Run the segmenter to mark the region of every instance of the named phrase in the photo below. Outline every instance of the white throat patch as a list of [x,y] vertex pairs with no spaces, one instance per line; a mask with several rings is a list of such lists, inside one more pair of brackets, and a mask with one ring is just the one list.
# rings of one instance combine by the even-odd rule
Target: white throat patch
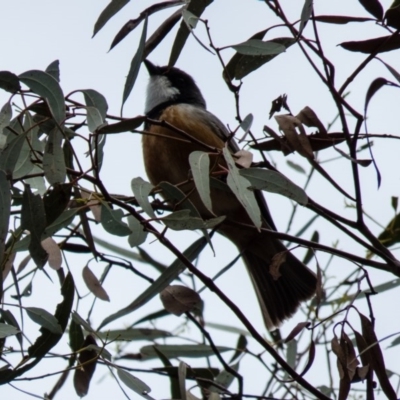
[[146,114],[159,105],[172,99],[181,92],[176,88],[171,86],[171,84],[167,77],[159,75],[155,76],[151,76],[147,89],[147,95],[145,109]]

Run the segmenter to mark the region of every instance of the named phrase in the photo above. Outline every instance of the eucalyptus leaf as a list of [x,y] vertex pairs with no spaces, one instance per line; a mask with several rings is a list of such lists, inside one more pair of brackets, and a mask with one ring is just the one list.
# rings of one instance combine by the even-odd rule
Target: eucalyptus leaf
[[101,214],[101,223],[103,227],[107,232],[117,236],[128,236],[133,232],[129,228],[127,224],[122,221],[124,214],[121,209],[111,209],[106,203],[102,203]]
[[209,156],[206,152],[198,151],[193,151],[189,156],[189,161],[193,178],[198,192],[202,201],[208,210],[212,213],[212,205],[210,193],[210,161]]
[[35,93],[44,98],[49,107],[51,113],[56,122],[61,125],[65,119],[65,104],[63,92],[58,82],[53,76],[46,72],[38,70],[31,70],[19,75],[19,79]]
[[47,311],[41,308],[33,307],[26,307],[25,309],[27,313],[31,320],[43,327],[49,330],[50,332],[58,334],[62,334],[62,330],[60,325],[55,317]]
[[274,193],[278,193],[295,201],[302,205],[307,205],[308,201],[308,197],[304,190],[278,172],[259,168],[248,168],[239,170],[240,175],[246,178],[251,184],[250,188],[253,189],[263,190]]

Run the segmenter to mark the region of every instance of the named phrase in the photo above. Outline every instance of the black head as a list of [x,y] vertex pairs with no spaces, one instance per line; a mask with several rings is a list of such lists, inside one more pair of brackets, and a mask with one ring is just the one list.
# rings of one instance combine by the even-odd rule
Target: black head
[[144,60],[144,63],[150,75],[150,80],[147,89],[147,95],[145,113],[147,114],[161,106],[165,106],[182,103],[191,104],[202,108],[206,108],[206,103],[198,87],[192,77],[183,71],[177,68],[164,66],[160,67],[153,64],[148,60]]

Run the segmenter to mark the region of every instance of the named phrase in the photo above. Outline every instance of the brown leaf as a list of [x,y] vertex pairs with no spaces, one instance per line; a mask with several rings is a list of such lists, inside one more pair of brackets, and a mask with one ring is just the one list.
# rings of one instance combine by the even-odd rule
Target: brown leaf
[[356,17],[350,16],[328,15],[320,15],[313,18],[316,21],[325,23],[340,24],[346,24],[352,22],[361,22],[372,21],[374,20],[370,18]]
[[369,348],[367,351],[371,353],[370,362],[371,366],[375,372],[380,384],[382,389],[386,396],[390,400],[396,400],[397,398],[396,394],[393,388],[390,383],[389,379],[386,373],[385,365],[384,360],[380,346],[372,325],[371,321],[366,317],[360,313],[359,314],[361,321],[362,330],[365,341]]
[[163,290],[160,294],[160,298],[162,302],[165,309],[171,313],[175,315],[180,316],[182,313],[191,311],[195,308],[201,303],[201,299],[197,292],[191,289],[184,286],[178,285],[170,285]]
[[347,360],[345,352],[342,346],[336,336],[332,339],[331,344],[332,350],[337,357],[337,366],[339,374],[340,379],[339,394],[339,400],[345,400],[348,398],[348,394],[350,390],[350,380],[347,371]]
[[[301,155],[307,158],[312,159],[314,158],[312,148],[308,139],[301,121],[294,117],[290,115],[280,115],[274,117],[278,123],[280,129],[284,134],[290,146]],[[297,132],[297,128],[301,132],[299,133]]]
[[380,53],[395,50],[400,48],[400,35],[397,33],[392,35],[361,41],[354,41],[344,42],[338,45],[349,51],[358,52],[369,54],[372,53]]
[[85,266],[82,272],[82,276],[85,283],[89,290],[98,298],[105,301],[110,301],[109,297],[107,293],[104,289],[101,284],[97,278],[93,273],[88,266]]
[[321,137],[325,137],[327,136],[327,132],[324,126],[317,116],[316,113],[309,107],[307,106],[301,110],[296,116],[303,124],[309,127],[316,127],[321,135]]
[[[313,151],[320,151],[341,143],[345,140],[344,134],[339,132],[335,133],[329,133],[323,136],[319,133],[308,135],[308,139],[310,143],[311,147]],[[251,148],[264,151],[274,151],[272,150],[282,151],[286,155],[292,153],[293,149],[289,146],[287,138],[279,136],[275,133],[276,137],[270,134],[270,128],[264,126],[264,131],[265,131],[275,138],[272,140],[258,141],[257,143],[251,144]]]
[[[95,371],[97,363],[97,352],[93,350],[84,350],[80,352],[78,360],[79,364],[75,371],[74,376],[74,387],[77,394],[80,397],[87,395],[91,379]],[[92,335],[88,335],[85,340],[83,344],[83,348],[92,345],[97,345],[95,340]]]
[[62,262],[62,256],[61,251],[58,245],[55,241],[55,240],[50,237],[49,237],[44,240],[41,243],[42,246],[47,253],[48,255],[48,261],[47,259],[48,264],[52,269],[57,270],[61,268]]
[[276,253],[272,258],[271,263],[269,266],[269,272],[274,280],[278,280],[279,279],[281,275],[279,271],[280,268],[282,264],[286,261],[287,251],[281,251],[283,252]]
[[310,322],[300,322],[295,326],[289,334],[284,341],[284,343],[286,343],[295,338],[299,333],[310,325]]

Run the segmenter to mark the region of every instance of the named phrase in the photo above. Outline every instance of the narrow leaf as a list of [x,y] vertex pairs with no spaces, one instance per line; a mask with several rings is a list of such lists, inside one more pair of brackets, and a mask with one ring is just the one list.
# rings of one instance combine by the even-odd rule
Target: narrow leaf
[[11,189],[10,182],[7,177],[4,171],[0,170],[0,263],[2,266],[3,260],[5,247],[5,243],[9,227],[9,221],[11,209]]
[[155,187],[148,182],[144,181],[141,177],[138,177],[131,180],[131,187],[135,197],[140,207],[142,207],[143,211],[152,218],[157,218],[150,203],[148,199],[149,194],[153,189]]
[[200,151],[193,151],[189,156],[189,161],[194,182],[197,190],[199,194],[202,201],[208,210],[212,213],[212,205],[210,193],[210,181],[209,176],[210,170],[210,163],[209,156],[207,153]]
[[143,26],[142,34],[139,43],[138,49],[131,62],[130,69],[128,73],[124,88],[122,103],[122,109],[124,104],[133,88],[135,82],[138,75],[141,63],[143,59],[143,53],[146,40],[147,32],[148,19],[146,14]]
[[60,325],[55,317],[47,311],[41,308],[33,307],[26,307],[25,309],[28,315],[34,322],[47,329],[51,332],[57,334],[62,334],[62,330]]
[[269,41],[264,41],[256,39],[249,39],[248,41],[235,45],[230,46],[240,54],[256,56],[271,55],[276,55],[285,51],[287,49],[281,44]]
[[120,368],[117,368],[117,372],[118,376],[125,385],[129,388],[143,397],[148,399],[152,399],[151,398],[148,394],[151,390],[152,389],[148,386],[142,381],[126,371]]
[[305,0],[302,10],[301,15],[300,21],[301,19],[299,30],[299,36],[300,36],[304,29],[306,25],[312,14],[313,8],[313,0]]
[[52,185],[59,183],[64,183],[66,178],[66,168],[63,149],[62,148],[62,144],[63,136],[58,127],[55,127],[49,134],[46,144],[44,153],[43,158],[43,167],[46,180]]
[[[128,306],[104,319],[100,325],[99,329],[118,318],[128,314],[134,311],[145,304],[151,299],[159,293],[166,287],[184,271],[186,267],[180,259],[176,259],[151,285]],[[204,248],[207,242],[205,238],[200,238],[190,246],[182,254],[191,262],[198,257],[200,253]]]
[[96,22],[94,26],[93,37],[97,34],[112,17],[122,9],[125,5],[129,3],[130,0],[111,0],[111,1],[101,13]]
[[227,163],[229,170],[227,181],[228,185],[245,209],[247,213],[256,227],[260,228],[262,223],[261,218],[261,212],[258,205],[257,201],[252,191],[247,188],[251,186],[249,181],[245,178],[241,176],[228,149],[225,146],[223,149],[223,154]]
[[240,175],[246,178],[251,184],[250,188],[253,189],[263,190],[274,193],[278,193],[295,201],[302,205],[307,205],[308,201],[308,197],[304,190],[291,181],[279,172],[257,168],[246,168],[239,171]]

